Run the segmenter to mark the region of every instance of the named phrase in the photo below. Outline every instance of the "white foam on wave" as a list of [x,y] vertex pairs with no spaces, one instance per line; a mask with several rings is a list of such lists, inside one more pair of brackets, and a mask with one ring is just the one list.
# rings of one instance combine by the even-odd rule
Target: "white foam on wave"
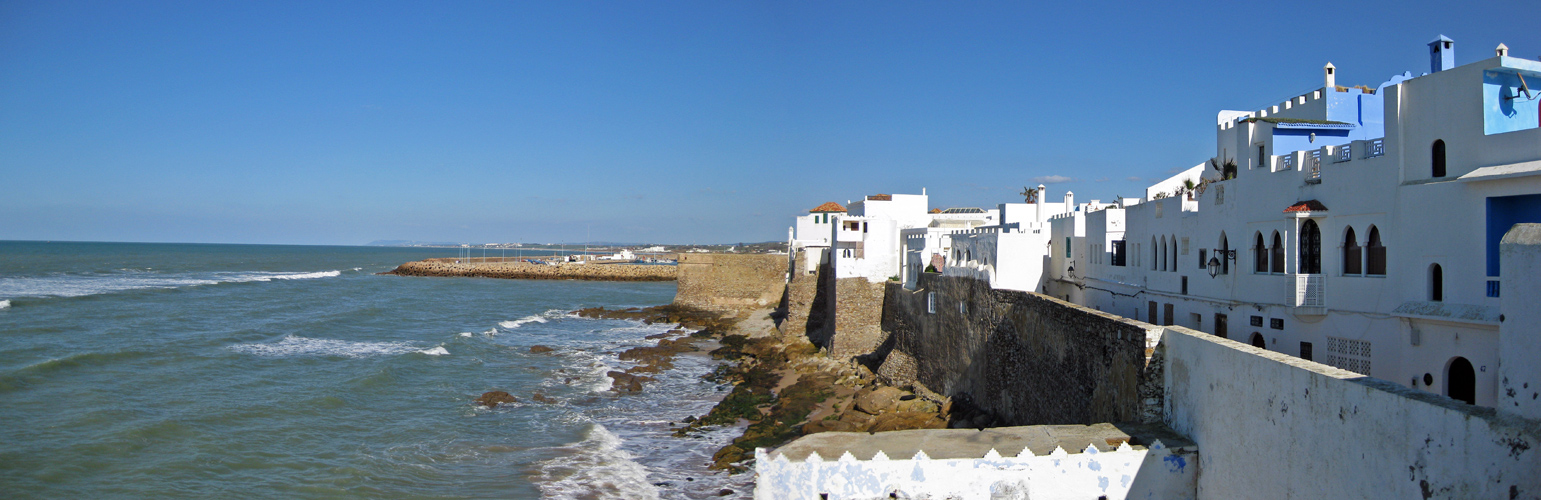
[[498,322],[498,326],[509,330],[516,329],[526,324],[533,323],[545,323],[549,320],[543,315],[532,315],[516,320]]
[[63,274],[40,276],[0,278],[0,296],[37,297],[76,297],[143,289],[166,289],[227,283],[266,282],[277,280],[297,280],[336,277],[341,275],[341,271],[297,272],[211,272],[165,273],[156,271],[124,269],[114,272],[94,274]]
[[461,337],[472,337],[474,334],[470,332],[462,332],[458,334]]
[[439,346],[430,349],[419,351],[420,353],[432,356],[446,355],[450,354],[443,346]]
[[11,307],[11,302],[8,300],[0,300],[0,309],[7,309]]
[[290,335],[276,342],[268,343],[236,344],[229,347],[233,350],[253,355],[279,357],[296,356],[338,356],[358,358],[385,355],[395,355],[416,352],[431,354],[407,342],[358,342],[329,339],[319,339]]
[[646,468],[633,460],[633,455],[621,448],[622,440],[603,426],[594,423],[584,440],[554,449],[562,455],[540,462],[540,473],[536,481],[544,496],[555,498],[634,499],[658,499],[660,494],[659,489],[649,482]]

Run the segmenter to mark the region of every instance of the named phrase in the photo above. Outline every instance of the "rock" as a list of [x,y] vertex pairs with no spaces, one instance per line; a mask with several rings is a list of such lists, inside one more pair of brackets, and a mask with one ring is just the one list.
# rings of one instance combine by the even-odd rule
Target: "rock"
[[932,402],[917,398],[909,400],[902,400],[898,402],[895,409],[900,412],[905,412],[938,413],[940,410],[939,406]]
[[825,432],[854,432],[861,431],[864,426],[842,420],[819,420],[805,424],[802,429],[804,435]]
[[489,408],[494,408],[500,404],[505,403],[514,403],[518,402],[517,398],[504,391],[491,391],[483,394],[474,401]]
[[696,422],[697,418],[693,416],[686,416],[682,421],[682,423],[691,423]]
[[900,397],[904,395],[904,391],[891,387],[881,387],[873,391],[863,394],[856,399],[855,404],[857,409],[870,414],[877,414],[883,411],[890,411],[895,409]]
[[558,402],[554,398],[550,398],[539,391],[537,391],[532,394],[531,399],[534,401],[545,404],[551,404]]
[[870,423],[875,416],[867,414],[854,410],[845,412],[840,416],[839,420],[853,424],[859,427],[863,427]]
[[618,371],[610,371],[606,374],[613,379],[612,390],[623,393],[631,393],[640,392],[643,387],[641,383],[654,380],[648,377],[634,375]]
[[731,495],[735,493],[735,491],[731,489],[723,488],[718,491],[717,496],[727,496]]
[[877,416],[867,430],[871,432],[882,432],[900,430],[925,429],[942,429],[947,428],[947,423],[933,413],[911,412],[894,412]]
[[542,345],[535,345],[529,348],[529,352],[534,353],[545,353],[554,351],[554,349],[550,347]]

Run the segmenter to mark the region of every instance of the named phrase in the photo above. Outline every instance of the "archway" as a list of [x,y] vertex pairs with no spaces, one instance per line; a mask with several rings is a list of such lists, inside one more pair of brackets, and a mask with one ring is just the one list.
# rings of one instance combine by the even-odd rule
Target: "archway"
[[1450,398],[1475,405],[1475,371],[1471,363],[1463,357],[1455,357],[1449,363],[1446,370],[1445,382],[1445,392]]
[[1442,286],[1442,267],[1436,263],[1430,265],[1429,272],[1429,300],[1434,301],[1443,301]]
[[1266,342],[1263,336],[1258,332],[1253,332],[1250,339],[1250,342],[1252,346],[1262,349],[1266,349]]

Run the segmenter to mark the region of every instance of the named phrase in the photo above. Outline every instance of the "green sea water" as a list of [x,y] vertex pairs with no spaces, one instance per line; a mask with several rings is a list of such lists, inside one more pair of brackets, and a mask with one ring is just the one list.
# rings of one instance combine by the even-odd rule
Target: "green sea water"
[[[733,436],[730,428],[689,440],[670,437],[670,423],[705,412],[727,389],[701,380],[714,364],[705,356],[687,356],[639,396],[610,393],[606,371],[628,367],[615,354],[671,327],[626,321],[576,318],[566,313],[582,306],[653,306],[673,300],[674,283],[545,281],[377,276],[405,261],[456,255],[455,249],[88,243],[0,242],[0,498],[715,498],[726,487],[730,497],[748,498],[748,479],[704,470],[712,452]],[[522,401],[490,410],[472,404],[473,397],[490,390],[506,390]],[[539,344],[556,348],[551,354],[531,354],[528,347]],[[556,402],[534,402],[536,391]]]

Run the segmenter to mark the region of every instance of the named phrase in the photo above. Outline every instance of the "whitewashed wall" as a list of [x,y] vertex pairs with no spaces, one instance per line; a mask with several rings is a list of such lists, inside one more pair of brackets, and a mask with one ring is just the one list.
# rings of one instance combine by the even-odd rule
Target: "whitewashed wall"
[[1252,498],[1263,492],[1273,498],[1516,498],[1532,498],[1541,493],[1541,423],[1510,416],[1353,373],[1179,327],[1168,327],[1163,335],[1165,362],[1165,408],[1168,426],[1195,441],[1201,450],[1198,492],[1204,498]]
[[1142,498],[1179,499],[1194,498],[1194,487],[1198,472],[1192,451],[1167,449],[1158,440],[1148,449],[1135,450],[1123,443],[1116,451],[1099,452],[1092,446],[1073,455],[1060,448],[1040,457],[1025,449],[1020,457],[1001,457],[994,449],[979,459],[930,459],[922,452],[910,459],[891,460],[880,452],[871,460],[856,460],[849,452],[832,462],[812,453],[805,461],[792,462],[780,455],[771,456],[762,449],[756,450],[756,500],[818,499],[822,493],[832,500],[886,498],[897,492],[900,498],[1018,499],[1094,499],[1104,495],[1107,499]]

